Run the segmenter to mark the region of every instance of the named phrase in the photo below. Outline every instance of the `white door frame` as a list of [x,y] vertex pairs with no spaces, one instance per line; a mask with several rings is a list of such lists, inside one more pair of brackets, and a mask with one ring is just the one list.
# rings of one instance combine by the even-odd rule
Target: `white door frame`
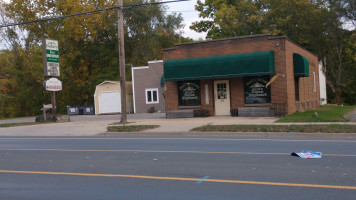
[[214,81],[214,97],[215,111],[215,115],[230,115],[230,93],[229,80],[216,80],[218,81]]

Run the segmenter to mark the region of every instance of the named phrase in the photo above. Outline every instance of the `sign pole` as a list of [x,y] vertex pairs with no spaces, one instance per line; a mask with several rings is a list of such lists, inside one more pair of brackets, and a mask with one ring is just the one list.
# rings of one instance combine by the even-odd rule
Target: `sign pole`
[[55,118],[56,114],[56,97],[55,92],[58,91],[62,90],[62,85],[61,81],[53,77],[59,77],[60,75],[59,58],[59,51],[58,42],[57,40],[43,39],[43,58],[44,76],[47,77],[52,77],[47,80],[44,81],[44,86],[46,90],[51,92],[52,113]]
[[56,96],[54,91],[52,91],[51,94],[52,109],[52,113],[55,117],[56,115]]

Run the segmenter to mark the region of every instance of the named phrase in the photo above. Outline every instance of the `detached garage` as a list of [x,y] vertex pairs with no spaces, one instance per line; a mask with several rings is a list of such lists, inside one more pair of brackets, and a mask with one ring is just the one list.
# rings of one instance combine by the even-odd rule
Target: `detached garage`
[[[103,114],[116,114],[121,113],[121,95],[120,82],[118,81],[105,81],[96,86],[95,95],[94,93],[95,113],[96,115]],[[126,96],[127,108],[127,112],[132,113],[133,109],[132,84],[131,82],[127,82],[126,85]]]

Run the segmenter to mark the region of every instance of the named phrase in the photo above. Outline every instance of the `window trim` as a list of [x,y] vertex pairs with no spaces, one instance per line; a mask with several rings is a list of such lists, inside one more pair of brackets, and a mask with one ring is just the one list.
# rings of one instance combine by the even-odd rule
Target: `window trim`
[[313,88],[314,92],[317,92],[316,83],[316,79],[315,72],[313,72]]
[[[145,94],[146,104],[158,104],[159,102],[159,92],[158,88],[149,88],[145,89]],[[157,94],[157,101],[152,100],[154,99],[153,96],[155,90]],[[147,93],[150,92],[151,94],[151,98],[152,98],[151,102],[148,101],[148,97]]]

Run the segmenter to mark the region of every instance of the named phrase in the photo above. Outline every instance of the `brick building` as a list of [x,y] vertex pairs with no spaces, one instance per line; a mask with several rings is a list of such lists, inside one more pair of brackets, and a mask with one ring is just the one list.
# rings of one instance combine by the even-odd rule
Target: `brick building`
[[[210,116],[217,115],[230,115],[230,112],[238,112],[238,116],[265,116],[290,114],[294,112],[317,108],[319,104],[319,92],[318,59],[316,55],[294,43],[285,37],[271,37],[267,35],[252,35],[228,39],[211,40],[200,42],[178,44],[173,48],[163,50],[164,73],[164,90],[167,118],[175,112],[189,112],[195,110],[207,110]],[[270,86],[266,86],[270,81]],[[271,81],[272,77],[276,80]]]

